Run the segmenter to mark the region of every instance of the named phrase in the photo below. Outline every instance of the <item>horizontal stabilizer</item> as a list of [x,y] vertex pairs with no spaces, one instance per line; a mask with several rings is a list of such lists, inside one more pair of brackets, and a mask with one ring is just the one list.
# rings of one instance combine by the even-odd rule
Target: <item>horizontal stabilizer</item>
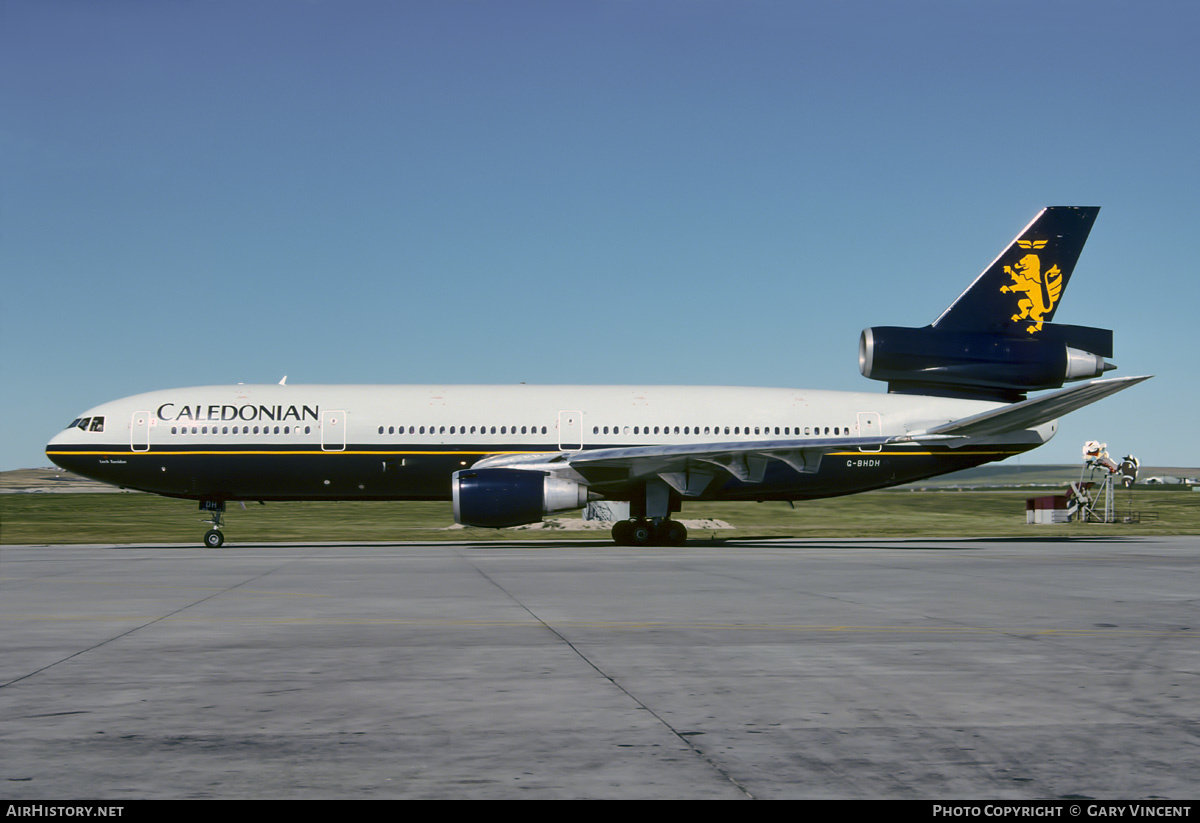
[[923,433],[911,435],[911,439],[919,440],[923,434],[934,435],[984,436],[997,435],[1036,427],[1151,378],[1146,376],[1095,380],[1055,392],[1051,394],[1019,402],[947,423],[930,429]]

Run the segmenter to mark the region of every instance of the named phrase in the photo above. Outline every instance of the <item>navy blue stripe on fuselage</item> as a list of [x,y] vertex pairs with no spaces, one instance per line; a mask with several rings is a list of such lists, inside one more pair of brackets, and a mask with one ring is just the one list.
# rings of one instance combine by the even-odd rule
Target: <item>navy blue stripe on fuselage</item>
[[[333,499],[391,500],[449,500],[451,474],[491,455],[557,453],[556,444],[409,444],[392,446],[353,444],[338,450],[323,450],[319,444],[242,444],[194,442],[142,451],[123,445],[56,447],[46,453],[60,466],[81,475],[118,486],[177,497],[222,500],[310,500]],[[1017,446],[956,449],[912,445],[871,452],[851,451],[826,453],[817,473],[798,473],[780,461],[769,461],[762,483],[752,483],[729,479],[698,499],[767,500],[821,498],[886,487],[1003,459],[1026,449]],[[629,485],[619,473],[616,477],[593,483],[601,492],[619,497]]]

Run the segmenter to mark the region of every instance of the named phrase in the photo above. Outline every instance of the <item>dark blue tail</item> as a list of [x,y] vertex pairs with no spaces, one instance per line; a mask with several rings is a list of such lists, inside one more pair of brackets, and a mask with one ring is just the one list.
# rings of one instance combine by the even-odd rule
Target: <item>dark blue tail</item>
[[1047,207],[1012,241],[1005,250],[931,326],[944,331],[994,332],[1019,336],[1038,334],[1053,317],[1098,214],[1100,207]]
[[1114,367],[1103,359],[1112,356],[1112,332],[1104,329],[1051,323],[1100,208],[1096,207],[1050,207],[1043,209],[992,264],[931,325],[923,328],[875,327],[865,330],[860,341],[860,370],[869,378],[888,381],[891,392],[982,398],[1010,401],[1024,399],[1026,392],[1059,387],[1066,381],[1095,377]]

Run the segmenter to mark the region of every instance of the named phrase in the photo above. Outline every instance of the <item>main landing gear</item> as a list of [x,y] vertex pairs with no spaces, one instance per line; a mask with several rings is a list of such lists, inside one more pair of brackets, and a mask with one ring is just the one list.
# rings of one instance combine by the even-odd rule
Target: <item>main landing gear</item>
[[681,511],[681,502],[678,495],[661,480],[651,480],[646,483],[643,490],[632,495],[630,501],[631,519],[617,522],[612,529],[613,541],[619,545],[638,546],[656,545],[683,546],[687,538],[687,529],[677,521],[670,519],[670,513]]
[[619,521],[612,527],[612,538],[617,545],[636,546],[659,545],[674,546],[683,546],[687,538],[687,528],[677,521],[666,519],[656,521],[640,519]]

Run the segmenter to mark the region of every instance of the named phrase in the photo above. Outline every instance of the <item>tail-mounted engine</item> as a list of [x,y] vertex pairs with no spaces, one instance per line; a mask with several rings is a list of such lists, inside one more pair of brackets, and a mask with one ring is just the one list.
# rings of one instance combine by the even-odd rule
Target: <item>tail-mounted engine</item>
[[1112,356],[1112,331],[1095,328],[1045,323],[1039,334],[1022,336],[988,332],[949,331],[937,328],[871,327],[862,332],[859,345],[860,370],[865,377],[889,382],[889,392],[996,399],[1010,402],[1024,398],[1026,392],[1062,387],[1066,381],[1094,378],[1115,367],[1104,358]]
[[584,485],[540,471],[527,469],[494,468],[457,471],[452,478],[453,509],[455,522],[463,525],[494,528],[500,528],[540,522],[545,514],[581,508],[588,503],[588,490]]

